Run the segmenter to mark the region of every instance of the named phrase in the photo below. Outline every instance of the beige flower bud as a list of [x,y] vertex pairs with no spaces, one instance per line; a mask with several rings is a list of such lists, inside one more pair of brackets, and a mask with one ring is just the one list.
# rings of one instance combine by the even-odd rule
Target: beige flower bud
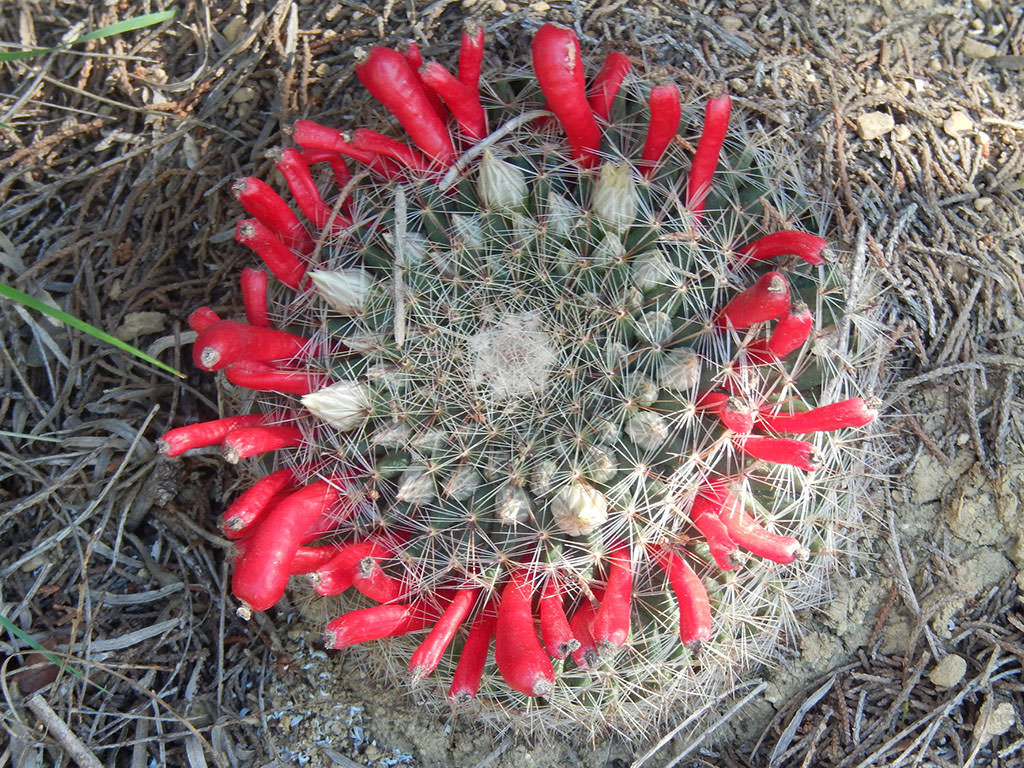
[[659,377],[660,386],[674,391],[685,392],[690,391],[699,384],[701,372],[701,362],[699,357],[693,349],[682,347],[674,350],[665,357]]
[[497,519],[503,524],[510,525],[525,522],[529,519],[530,507],[529,499],[523,489],[513,484],[508,484],[501,489],[498,494],[496,512]]
[[591,210],[609,231],[622,233],[635,221],[637,206],[637,192],[630,165],[607,162],[601,167],[599,177],[593,188],[591,200]]
[[329,306],[344,315],[357,315],[363,312],[372,283],[372,277],[363,269],[343,269],[334,271],[316,270],[310,272],[310,276],[318,293]]
[[302,405],[311,413],[327,423],[342,431],[348,431],[363,425],[370,414],[371,405],[368,388],[354,381],[340,381],[325,388],[301,397]]
[[576,480],[561,488],[550,503],[550,510],[555,523],[561,531],[573,536],[589,534],[605,522],[608,515],[607,500],[603,494],[585,482]]
[[568,235],[581,220],[583,213],[581,209],[566,198],[553,190],[549,190],[546,203],[547,212],[546,223],[550,232],[563,237]]
[[638,411],[629,416],[626,426],[626,432],[629,438],[637,445],[646,450],[654,450],[663,444],[670,434],[668,424],[663,417],[652,411]]
[[434,482],[431,474],[423,470],[410,468],[403,473],[400,479],[395,497],[397,501],[418,504],[426,503],[434,498],[435,494]]
[[489,208],[500,211],[509,211],[522,207],[528,194],[528,190],[524,172],[519,168],[505,161],[497,159],[490,150],[485,150],[479,166],[478,193],[484,204]]

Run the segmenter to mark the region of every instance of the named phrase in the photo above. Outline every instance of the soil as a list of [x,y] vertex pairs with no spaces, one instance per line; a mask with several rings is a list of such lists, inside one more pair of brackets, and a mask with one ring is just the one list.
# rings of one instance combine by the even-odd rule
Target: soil
[[[1024,748],[1024,622],[1019,595],[1024,588],[1024,402],[1020,386],[1024,361],[1024,200],[1024,9],[1009,2],[739,3],[475,0],[423,2],[279,0],[273,3],[180,4],[177,20],[0,66],[0,280],[120,336],[189,374],[184,383],[8,301],[0,299],[0,604],[6,620],[2,765],[67,764],[70,745],[28,705],[37,690],[99,764],[381,766],[703,766],[890,765],[1018,765]],[[190,367],[185,315],[199,305],[238,315],[237,276],[250,257],[230,241],[237,210],[226,190],[236,175],[267,176],[266,152],[298,116],[346,126],[373,114],[352,75],[354,48],[415,38],[428,56],[446,59],[464,16],[484,24],[496,60],[525,62],[531,32],[548,19],[578,26],[586,50],[620,49],[678,81],[686,98],[697,98],[719,81],[769,130],[799,138],[807,178],[833,215],[832,241],[847,263],[867,262],[871,301],[883,327],[885,365],[878,373],[885,425],[858,547],[833,583],[834,600],[799,617],[800,635],[776,668],[757,673],[767,687],[701,742],[670,739],[651,756],[646,745],[537,743],[437,714],[368,673],[364,649],[329,655],[303,594],[245,625],[234,617],[217,514],[249,478],[205,452],[172,463],[155,457],[154,442],[169,426],[230,412],[230,393]],[[16,2],[0,19],[0,39],[19,46],[50,46],[151,9],[139,0],[105,4]],[[68,671],[30,654],[28,637],[71,657]],[[967,661],[961,680],[929,676],[952,653]]]

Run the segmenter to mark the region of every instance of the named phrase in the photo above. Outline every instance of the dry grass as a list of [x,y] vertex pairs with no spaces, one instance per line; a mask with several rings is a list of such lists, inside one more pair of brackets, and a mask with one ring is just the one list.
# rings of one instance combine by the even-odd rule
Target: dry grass
[[[552,1],[545,17],[579,23],[589,48],[609,39],[655,66],[673,67],[687,95],[701,94],[710,80],[726,80],[744,108],[804,138],[809,176],[825,180],[820,191],[833,205],[838,241],[882,278],[872,289],[889,322],[892,372],[881,372],[897,438],[889,471],[906,473],[925,451],[942,461],[969,449],[988,477],[998,478],[1024,447],[1024,403],[1021,398],[1024,279],[1022,184],[1024,16],[1009,3],[893,10],[852,3],[808,12],[797,2],[760,3],[752,10],[716,2],[696,6]],[[152,440],[171,425],[219,415],[218,393],[205,377],[179,383],[11,305],[0,301],[0,600],[4,617],[69,662],[59,669],[11,634],[4,637],[2,766],[57,761],[74,748],[106,765],[253,765],[268,761],[263,690],[284,647],[271,618],[247,627],[236,620],[226,593],[225,545],[211,521],[240,480],[203,455],[173,464],[155,461]],[[180,369],[188,369],[186,313],[202,303],[228,315],[237,313],[236,276],[249,257],[229,241],[237,213],[225,189],[236,174],[267,175],[266,150],[282,142],[282,129],[304,114],[344,126],[367,105],[352,84],[352,47],[415,36],[431,55],[443,55],[464,11],[457,2],[278,2],[250,7],[183,2],[177,21],[0,67],[0,155],[0,279],[132,341]],[[894,581],[894,598],[918,628],[905,656],[883,655],[872,646],[782,709],[752,757],[732,747],[687,758],[708,765],[904,765],[1014,765],[1021,759],[1019,731],[985,735],[986,713],[1005,700],[1023,712],[1021,608],[1013,582],[976,601],[952,640],[936,639],[917,595],[944,566],[939,552]],[[104,6],[25,0],[0,14],[0,40],[25,46],[48,45],[150,9],[139,0]],[[482,0],[471,7],[491,30],[492,47],[520,57],[538,15],[513,2],[500,14]],[[923,675],[928,657],[958,651],[970,664],[964,684],[940,691]],[[938,385],[958,401],[948,429],[928,429],[917,413],[920,393]],[[892,113],[908,133],[867,142],[856,135],[856,117],[871,110]],[[995,56],[975,59],[963,52],[970,37],[995,44]],[[970,116],[972,128],[954,137],[943,126],[955,110]],[[681,750],[672,744],[645,765],[668,765]],[[70,730],[42,730],[48,710]],[[890,560],[919,543],[890,541]]]

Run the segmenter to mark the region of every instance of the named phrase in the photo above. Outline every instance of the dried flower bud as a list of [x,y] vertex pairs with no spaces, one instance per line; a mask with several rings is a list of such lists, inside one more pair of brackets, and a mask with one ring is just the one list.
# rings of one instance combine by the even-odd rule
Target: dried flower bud
[[410,468],[403,473],[399,482],[395,498],[398,502],[406,502],[414,504],[420,504],[425,503],[433,499],[435,495],[435,488],[432,476],[427,472],[421,469],[414,469]]
[[669,426],[663,417],[652,411],[638,411],[629,417],[626,424],[626,433],[632,441],[645,450],[653,450],[659,447],[669,436]]
[[637,201],[636,185],[629,165],[608,162],[601,167],[599,177],[594,186],[591,201],[591,209],[608,230],[620,233],[624,232],[636,219]]
[[479,473],[470,466],[465,465],[456,470],[445,486],[444,491],[446,495],[458,501],[464,501],[470,498],[475,491],[480,487],[483,481]]
[[669,340],[673,333],[673,325],[671,317],[666,312],[654,311],[644,312],[638,319],[637,329],[644,339],[655,345],[662,344]]
[[568,236],[581,220],[583,213],[581,209],[563,196],[550,189],[547,198],[547,217],[546,222],[550,231],[557,235]]
[[668,354],[663,363],[659,378],[660,386],[674,391],[685,392],[691,391],[699,383],[701,374],[701,360],[697,353],[691,348],[681,347]]
[[615,476],[618,470],[618,466],[612,454],[606,449],[593,445],[587,449],[584,461],[585,465],[584,474],[596,482],[607,483]]
[[557,465],[552,460],[545,460],[538,463],[534,469],[530,477],[530,488],[536,496],[546,493],[552,486],[555,474],[557,470]]
[[527,198],[528,192],[524,171],[512,164],[494,157],[493,153],[488,150],[483,153],[479,168],[478,192],[481,199],[487,207],[500,211],[509,211],[521,207]]
[[612,233],[608,233],[591,254],[591,265],[596,266],[605,267],[624,262],[626,258],[626,249],[621,239],[616,235]]
[[513,484],[508,484],[499,491],[496,513],[497,519],[503,524],[512,525],[525,522],[529,519],[530,509],[529,497],[521,487]]
[[586,483],[576,480],[561,488],[550,503],[551,514],[558,528],[569,535],[586,535],[593,531],[607,520],[607,499],[598,490]]
[[302,405],[318,418],[342,431],[348,431],[363,425],[370,414],[370,399],[368,390],[365,386],[353,381],[340,381],[325,388],[301,397]]
[[345,315],[357,315],[362,313],[373,281],[369,274],[364,269],[344,269],[335,271],[317,270],[309,272],[318,293],[330,307]]
[[632,265],[633,280],[636,287],[643,291],[651,291],[672,284],[673,278],[673,270],[668,261],[660,250],[653,250],[644,254],[635,260]]
[[482,248],[484,243],[482,227],[478,217],[461,214],[452,214],[451,219],[455,239],[462,243],[462,246],[473,249],[478,249]]

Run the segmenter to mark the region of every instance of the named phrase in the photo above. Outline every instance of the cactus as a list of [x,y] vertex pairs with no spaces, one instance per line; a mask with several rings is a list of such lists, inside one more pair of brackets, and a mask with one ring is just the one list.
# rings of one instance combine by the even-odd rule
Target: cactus
[[[548,24],[534,38],[534,74],[479,79],[483,31],[465,33],[457,77],[435,62],[419,68],[418,53],[374,49],[356,72],[414,140],[410,145],[362,128],[348,135],[306,120],[295,125],[296,149],[281,150],[277,165],[313,233],[267,184],[244,178],[234,190],[249,215],[236,234],[296,296],[267,315],[267,281],[249,273],[242,283],[248,323],[223,320],[206,307],[192,315],[197,365],[259,392],[267,415],[238,424],[228,419],[180,428],[164,438],[168,452],[221,443],[232,460],[275,450],[285,465],[243,494],[224,515],[224,532],[242,545],[232,584],[244,611],[267,609],[302,572],[325,601],[346,593],[325,633],[328,648],[376,641],[372,657],[427,698],[508,727],[643,735],[676,707],[706,704],[757,663],[766,661],[800,608],[821,597],[823,576],[856,514],[847,482],[861,460],[854,431],[874,419],[878,404],[856,392],[859,336],[833,332],[844,316],[843,281],[824,257],[816,209],[777,152],[735,118],[728,95],[718,93],[702,109],[680,103],[678,88],[630,77],[628,58],[613,53],[587,91],[575,35]],[[310,169],[325,162],[343,194],[323,197]]]

